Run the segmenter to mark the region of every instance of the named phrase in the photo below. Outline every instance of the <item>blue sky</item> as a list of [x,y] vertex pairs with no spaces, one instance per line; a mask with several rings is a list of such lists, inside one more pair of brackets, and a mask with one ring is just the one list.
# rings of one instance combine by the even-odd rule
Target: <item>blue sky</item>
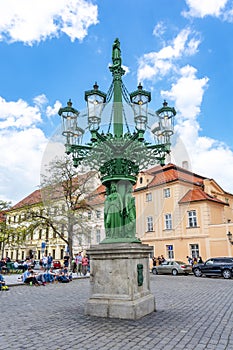
[[144,89],[152,91],[152,100],[149,108],[155,110],[161,107],[164,99],[177,110],[176,123],[176,136],[179,140],[179,146],[174,146],[172,160],[180,166],[184,160],[189,162],[189,169],[201,175],[214,178],[223,189],[233,193],[233,137],[233,106],[232,102],[233,82],[233,46],[231,42],[233,35],[233,0],[118,0],[117,2],[109,0],[45,0],[0,0],[0,143],[1,155],[0,178],[0,200],[10,200],[15,203],[37,189],[40,182],[41,167],[51,139],[58,131],[60,121],[57,111],[71,98],[75,108],[81,110],[85,109],[84,91],[91,89],[96,80],[101,90],[107,91],[111,83],[111,74],[108,67],[111,62],[112,44],[116,37],[120,38],[123,64],[128,72],[123,78],[128,91],[136,90],[138,82],[142,82]]

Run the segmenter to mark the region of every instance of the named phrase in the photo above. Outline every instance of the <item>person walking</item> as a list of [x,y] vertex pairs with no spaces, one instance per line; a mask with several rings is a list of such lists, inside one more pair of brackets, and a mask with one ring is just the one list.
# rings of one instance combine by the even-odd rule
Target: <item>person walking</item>
[[50,269],[52,265],[53,257],[52,258],[51,253],[49,253],[47,260],[47,270],[51,270]]
[[76,263],[77,275],[77,277],[79,273],[81,277],[82,269],[82,256],[80,251],[76,256],[75,259]]
[[63,260],[64,258],[64,267],[68,269],[69,265],[70,257],[68,252],[64,257]]
[[46,271],[48,262],[48,258],[46,254],[44,254],[44,256],[42,258],[43,265],[44,271]]
[[89,262],[87,256],[85,255],[82,259],[82,273],[85,277],[87,273],[87,270]]

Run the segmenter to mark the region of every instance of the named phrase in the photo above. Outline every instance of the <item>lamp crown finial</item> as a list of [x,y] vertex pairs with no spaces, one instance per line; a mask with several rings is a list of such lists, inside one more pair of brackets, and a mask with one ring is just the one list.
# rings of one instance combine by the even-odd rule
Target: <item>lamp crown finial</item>
[[143,87],[140,81],[138,85],[138,90],[142,90]]
[[98,90],[99,87],[96,81],[95,84],[93,86],[94,90]]

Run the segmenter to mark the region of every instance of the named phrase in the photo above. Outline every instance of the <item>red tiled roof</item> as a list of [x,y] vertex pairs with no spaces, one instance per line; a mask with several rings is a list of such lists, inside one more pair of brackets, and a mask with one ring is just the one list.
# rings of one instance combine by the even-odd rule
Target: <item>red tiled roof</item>
[[182,198],[179,202],[179,204],[184,203],[190,202],[207,200],[210,201],[220,204],[224,205],[228,205],[227,203],[220,200],[208,194],[201,189],[197,188],[198,189],[193,189],[188,191]]
[[18,209],[25,206],[30,205],[37,204],[41,202],[42,202],[41,191],[42,190],[36,190],[25,198],[12,207],[11,209]]
[[155,177],[152,180],[148,185],[148,187],[153,187],[162,184],[177,181],[177,180],[191,183],[200,185],[203,184],[203,179],[204,181],[205,177],[195,174],[187,170],[177,166],[173,164],[169,164],[165,166],[163,166],[163,167],[159,165],[152,168],[144,172]]
[[88,198],[87,202],[90,206],[94,205],[103,204],[105,200],[106,192],[106,187],[104,185],[100,185]]

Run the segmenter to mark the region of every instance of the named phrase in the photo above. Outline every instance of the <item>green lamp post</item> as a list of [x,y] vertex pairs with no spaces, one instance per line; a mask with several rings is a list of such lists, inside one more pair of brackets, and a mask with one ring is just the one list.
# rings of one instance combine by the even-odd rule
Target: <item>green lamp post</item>
[[[104,208],[104,222],[106,237],[101,243],[128,243],[141,242],[136,236],[136,213],[135,200],[132,194],[133,187],[136,183],[139,170],[156,163],[165,164],[166,155],[170,153],[170,138],[173,134],[174,118],[176,112],[174,108],[169,107],[165,100],[162,108],[154,112],[148,111],[148,104],[151,100],[151,93],[144,90],[140,83],[136,91],[129,94],[121,78],[126,73],[122,67],[120,43],[117,38],[113,43],[112,56],[112,65],[110,69],[113,80],[107,94],[99,90],[96,82],[93,89],[85,92],[88,114],[87,121],[90,134],[89,142],[84,144],[82,140],[84,131],[79,124],[80,113],[73,108],[70,99],[65,108],[61,108],[58,113],[63,119],[63,135],[66,139],[66,154],[72,154],[74,167],[82,163],[90,166],[100,172],[102,184],[106,187],[106,198]],[[109,114],[109,123],[108,130],[100,132],[103,114]],[[129,128],[127,117],[131,112],[135,124],[133,132]],[[145,137],[146,133],[154,136],[154,142],[148,142]],[[148,115],[153,120],[152,126],[148,126]]]

